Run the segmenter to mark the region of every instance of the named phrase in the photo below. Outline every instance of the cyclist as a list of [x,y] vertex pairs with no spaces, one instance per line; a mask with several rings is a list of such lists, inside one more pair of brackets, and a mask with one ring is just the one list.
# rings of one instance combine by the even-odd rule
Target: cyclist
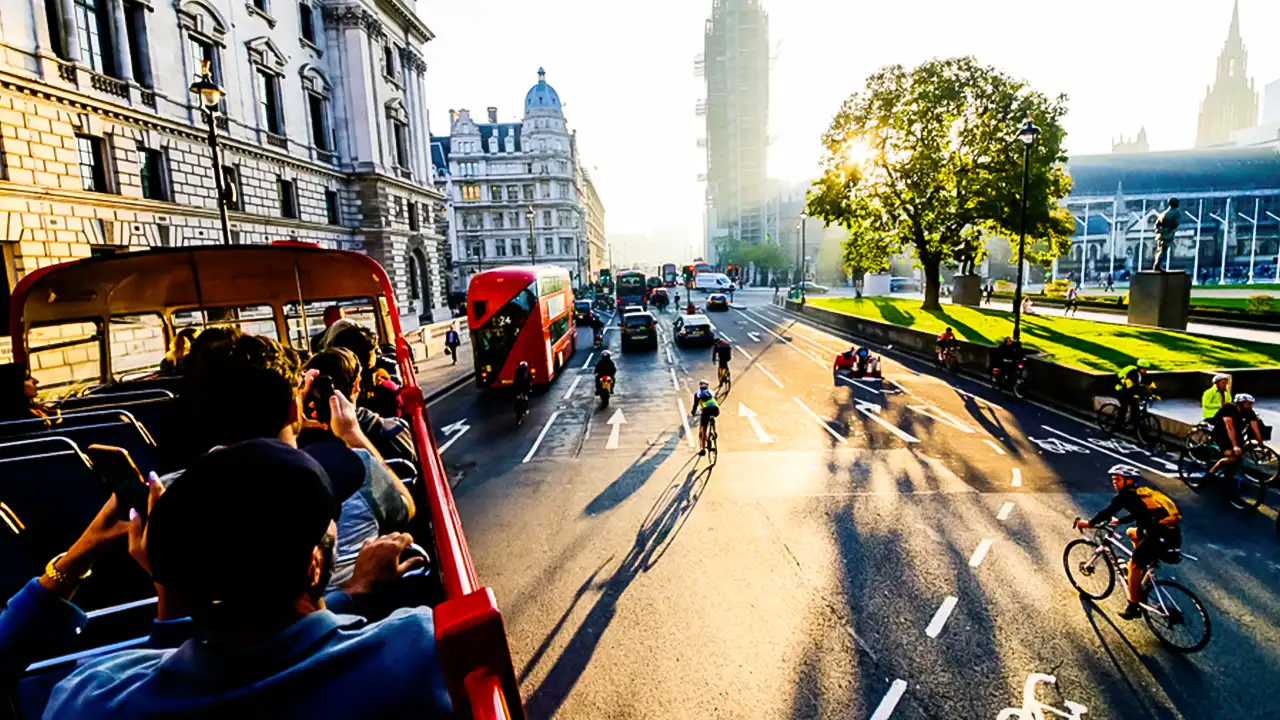
[[1022,359],[1024,351],[1020,342],[1016,341],[1010,336],[1006,336],[1001,344],[991,351],[991,357],[992,371],[999,370],[1000,374],[999,383],[1011,382],[1018,362]]
[[[1119,617],[1128,620],[1139,618],[1141,613],[1138,603],[1142,601],[1141,584],[1147,568],[1181,547],[1182,539],[1180,527],[1181,515],[1173,501],[1157,490],[1136,486],[1142,475],[1137,468],[1122,463],[1110,467],[1109,472],[1116,494],[1108,505],[1087,521],[1077,520],[1076,527],[1082,529],[1094,527],[1109,520],[1112,526],[1133,521],[1137,525],[1125,532],[1135,547],[1128,567],[1127,586],[1128,605]],[[1127,515],[1120,517],[1115,516],[1121,511],[1127,511]]]
[[1202,414],[1204,420],[1213,420],[1222,407],[1233,402],[1232,396],[1229,387],[1230,376],[1220,373],[1213,376],[1213,384],[1202,395]]
[[938,359],[941,360],[949,349],[953,349],[958,347],[958,341],[951,327],[947,327],[943,333],[939,335],[936,342]]
[[1155,386],[1154,381],[1147,377],[1150,364],[1146,359],[1138,359],[1135,364],[1124,367],[1117,373],[1118,381],[1115,389],[1119,395],[1118,399],[1120,407],[1117,427],[1124,427],[1131,411],[1135,413],[1138,401],[1145,396],[1153,395]]
[[1222,470],[1226,481],[1231,484],[1232,494],[1231,504],[1238,509],[1245,508],[1239,497],[1239,485],[1236,475],[1239,460],[1243,454],[1243,432],[1246,427],[1250,427],[1254,433],[1253,438],[1262,438],[1260,420],[1253,410],[1254,397],[1247,393],[1241,393],[1234,398],[1234,402],[1224,404],[1214,417],[1212,434],[1216,445],[1223,451],[1223,457],[1216,462],[1210,472],[1212,474]]
[[517,415],[522,415],[528,409],[529,396],[532,390],[532,373],[527,361],[521,361],[515,371],[513,379],[513,390],[515,394],[514,402]]
[[716,341],[712,348],[712,360],[716,362],[718,366],[718,377],[722,386],[724,382],[724,377],[729,374],[729,365],[732,355],[732,349],[730,344],[724,337],[720,337]]
[[603,342],[604,324],[600,316],[596,313],[592,312],[588,323],[592,330],[593,334],[593,345],[598,345]]
[[709,388],[709,382],[704,379],[699,381],[699,389],[693,396],[693,409],[690,416],[697,414],[701,409],[699,434],[700,442],[700,449],[698,455],[703,457],[706,453],[708,427],[712,419],[718,416],[719,408],[715,395]]
[[873,357],[869,349],[865,346],[852,346],[849,350],[837,355],[833,364],[833,370],[836,374],[843,370],[860,377],[866,374],[868,369],[872,362]]

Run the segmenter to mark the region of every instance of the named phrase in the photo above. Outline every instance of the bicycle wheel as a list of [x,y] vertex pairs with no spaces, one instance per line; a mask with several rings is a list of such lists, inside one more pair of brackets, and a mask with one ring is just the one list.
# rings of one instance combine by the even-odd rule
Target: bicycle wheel
[[1280,474],[1280,458],[1274,450],[1268,446],[1254,443],[1244,449],[1243,464],[1244,472],[1257,479],[1261,484],[1266,485],[1273,483]]
[[1189,432],[1184,441],[1184,447],[1188,449],[1209,445],[1213,442],[1211,432],[1202,425],[1197,425]]
[[1161,445],[1162,433],[1159,419],[1154,415],[1148,412],[1141,415],[1137,424],[1137,430],[1136,434],[1140,442],[1149,447],[1153,448],[1157,448]]
[[1120,406],[1116,403],[1112,402],[1107,402],[1100,406],[1097,411],[1096,420],[1098,427],[1109,435],[1114,434],[1118,428],[1116,427],[1118,420],[1120,410]]
[[1199,599],[1189,590],[1179,583],[1167,581],[1157,581],[1145,604],[1162,609],[1162,614],[1143,608],[1143,616],[1147,625],[1160,642],[1172,650],[1182,653],[1191,653],[1203,649],[1211,638],[1211,621]]
[[1064,568],[1072,585],[1084,596],[1097,600],[1102,600],[1109,596],[1114,589],[1116,581],[1116,571],[1109,554],[1102,552],[1098,546],[1088,539],[1081,538],[1071,541],[1065,548],[1063,558]]
[[714,419],[713,419],[708,427],[707,436],[707,455],[710,465],[715,465],[718,458],[718,436]]
[[1202,486],[1214,460],[1213,445],[1201,445],[1193,447],[1184,447],[1180,453],[1178,465],[1179,478],[1191,489],[1197,490]]
[[1250,473],[1243,463],[1236,470],[1236,477],[1239,483],[1238,497],[1245,509],[1254,509],[1261,505],[1267,495],[1267,486],[1258,475]]

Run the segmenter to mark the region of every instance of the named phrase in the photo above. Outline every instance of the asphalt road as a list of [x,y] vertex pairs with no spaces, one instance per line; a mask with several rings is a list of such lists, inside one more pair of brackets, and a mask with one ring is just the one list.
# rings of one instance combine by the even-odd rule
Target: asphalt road
[[[508,398],[465,387],[430,406],[479,577],[495,591],[504,612],[527,711],[532,718],[1042,718],[1019,712],[1029,675],[1052,674],[1057,684],[1040,683],[1035,697],[1070,717],[1068,702],[1087,709],[1086,718],[1275,718],[1280,680],[1280,569],[1272,511],[1236,514],[1212,491],[1187,491],[1164,458],[1104,438],[1086,424],[906,359],[886,355],[884,384],[833,382],[829,360],[849,342],[766,305],[772,291],[743,291],[735,299],[746,307],[711,317],[735,345],[734,383],[721,402],[719,461],[713,468],[697,456],[682,419],[699,377],[715,378],[709,350],[673,348],[666,314],[660,351],[620,354],[616,329],[607,335],[619,367],[617,393],[604,411],[593,396],[592,352],[581,348],[569,369],[533,401],[531,415],[517,428]],[[1163,571],[1183,581],[1206,602],[1213,624],[1213,641],[1200,653],[1183,657],[1164,649],[1141,621],[1122,621],[1123,590],[1096,604],[1080,599],[1064,576],[1062,554],[1073,518],[1105,506],[1111,490],[1105,471],[1119,456],[1139,464],[1183,509],[1186,551],[1200,558]]]

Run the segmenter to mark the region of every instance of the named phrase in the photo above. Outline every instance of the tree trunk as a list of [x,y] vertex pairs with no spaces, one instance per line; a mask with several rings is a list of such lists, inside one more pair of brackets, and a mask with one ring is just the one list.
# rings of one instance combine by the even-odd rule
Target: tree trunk
[[925,299],[921,309],[928,310],[941,310],[940,300],[940,280],[939,275],[941,262],[939,258],[931,256],[921,256],[921,262],[923,266],[925,279],[924,290]]

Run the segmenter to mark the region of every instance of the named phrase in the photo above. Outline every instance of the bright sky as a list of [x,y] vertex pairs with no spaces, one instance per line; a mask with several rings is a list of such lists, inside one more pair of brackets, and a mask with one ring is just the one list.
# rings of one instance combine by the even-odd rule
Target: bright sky
[[[865,77],[887,63],[913,65],[929,58],[971,54],[1050,93],[1066,92],[1070,100],[1068,149],[1076,153],[1109,152],[1114,136],[1132,136],[1145,124],[1153,150],[1185,148],[1193,144],[1199,107],[1227,34],[1233,0],[896,0],[892,2],[856,2],[852,0],[765,0],[776,61],[771,76],[769,175],[794,182],[814,175],[821,148],[818,139],[843,99],[860,89]],[[606,207],[606,232],[647,235],[651,257],[632,249],[635,261],[685,261],[688,246],[703,237],[702,153],[694,144],[706,131],[693,110],[704,89],[693,73],[694,56],[700,52],[712,0],[650,0],[642,4],[613,0],[481,0],[418,0],[418,12],[438,38],[427,46],[428,98],[434,134],[448,134],[448,110],[467,108],[480,120],[487,106],[497,105],[501,121],[517,120],[540,65],[562,98],[570,127],[577,129],[583,161],[595,180]],[[1279,1],[1240,0],[1242,31],[1258,92],[1280,76]]]

